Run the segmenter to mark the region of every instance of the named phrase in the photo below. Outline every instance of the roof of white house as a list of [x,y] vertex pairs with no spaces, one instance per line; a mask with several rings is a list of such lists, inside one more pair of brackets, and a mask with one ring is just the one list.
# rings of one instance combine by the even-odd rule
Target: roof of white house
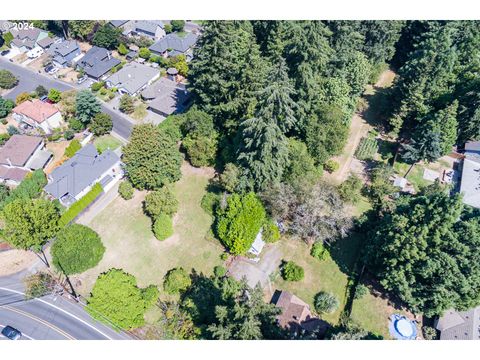
[[467,157],[464,159],[463,164],[462,176],[461,180],[460,191],[463,195],[463,201],[464,203],[477,208],[480,208],[480,162],[472,160]]
[[248,252],[253,254],[255,255],[259,255],[263,249],[264,245],[265,247],[265,242],[263,241],[262,234],[262,228],[258,233],[251,247],[248,251]]
[[130,94],[134,94],[147,84],[157,76],[159,76],[159,71],[149,66],[140,64],[137,62],[133,62],[123,67],[121,70],[120,70],[110,76],[107,80],[109,82],[114,86],[118,88],[123,88],[129,92]]

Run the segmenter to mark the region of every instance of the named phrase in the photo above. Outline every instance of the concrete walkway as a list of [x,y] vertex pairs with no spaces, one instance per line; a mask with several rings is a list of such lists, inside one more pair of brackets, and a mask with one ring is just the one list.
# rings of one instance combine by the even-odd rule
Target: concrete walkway
[[102,211],[112,202],[119,196],[118,192],[118,188],[121,181],[118,181],[109,191],[101,196],[95,203],[91,205],[89,209],[79,216],[75,222],[83,225],[87,225]]

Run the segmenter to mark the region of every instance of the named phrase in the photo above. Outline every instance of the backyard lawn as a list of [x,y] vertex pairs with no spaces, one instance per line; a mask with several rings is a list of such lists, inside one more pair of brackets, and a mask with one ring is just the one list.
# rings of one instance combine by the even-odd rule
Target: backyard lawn
[[414,316],[402,310],[398,310],[388,304],[388,300],[375,296],[369,293],[362,298],[354,300],[350,318],[364,329],[376,334],[381,335],[386,339],[390,339],[388,328],[389,317],[394,313],[398,313],[406,315],[410,318]]
[[94,144],[98,151],[101,153],[107,149],[114,150],[121,146],[122,142],[116,138],[110,135],[104,135],[100,137],[99,137],[94,140]]
[[180,204],[178,213],[174,219],[175,234],[164,241],[159,241],[155,239],[151,230],[151,220],[143,213],[142,204],[146,193],[137,191],[134,198],[128,201],[118,197],[93,220],[89,225],[99,233],[106,248],[106,252],[100,264],[77,277],[82,282],[77,291],[84,295],[88,295],[98,275],[102,272],[114,267],[123,269],[137,278],[139,286],[145,286],[151,284],[161,285],[166,272],[175,267],[184,267],[188,272],[193,268],[198,272],[211,274],[214,266],[221,264],[220,255],[224,250],[219,243],[206,237],[213,219],[200,207],[201,199],[205,193],[209,178],[213,173],[207,172],[202,169],[194,169],[185,163],[182,167],[183,178],[176,183],[176,193]]
[[[348,277],[346,268],[352,268],[358,252],[358,240],[354,237],[339,241],[332,253],[332,259],[321,261],[315,258],[310,255],[310,246],[300,240],[288,239],[282,239],[278,245],[284,255],[284,260],[292,260],[304,268],[305,272],[305,276],[303,280],[296,282],[284,281],[278,272],[275,276],[274,283],[274,288],[282,290],[286,290],[293,293],[309,304],[312,310],[314,310],[313,304],[315,295],[320,291],[326,291],[335,295],[338,299],[340,303],[339,309],[332,314],[325,315],[321,315],[321,318],[333,324],[337,324],[346,302]],[[335,249],[342,247],[342,253],[341,257],[336,255],[341,253]]]

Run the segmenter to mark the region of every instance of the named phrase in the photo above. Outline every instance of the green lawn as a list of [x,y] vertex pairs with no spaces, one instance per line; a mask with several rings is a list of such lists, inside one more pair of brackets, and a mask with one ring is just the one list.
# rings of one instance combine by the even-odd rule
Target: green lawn
[[162,285],[165,272],[175,267],[183,267],[189,272],[193,267],[196,271],[211,274],[214,266],[221,264],[220,255],[223,251],[222,246],[216,241],[206,238],[213,219],[200,207],[200,202],[206,191],[208,176],[191,172],[189,166],[184,164],[182,179],[176,183],[176,193],[180,204],[178,213],[174,220],[175,235],[162,242],[155,239],[151,230],[151,219],[143,214],[142,203],[146,193],[137,191],[134,198],[128,201],[118,197],[89,224],[93,229],[99,233],[106,248],[106,253],[98,266],[78,276],[83,285],[78,289],[82,294],[87,295],[98,275],[102,272],[114,267],[123,269],[136,277],[140,286],[152,284]]
[[[412,184],[417,192],[429,185],[433,183],[429,181],[424,179],[423,180],[423,175],[425,167],[420,164],[416,164],[407,176],[407,180]],[[410,165],[400,161],[396,161],[393,167],[395,172],[399,175],[403,177],[409,169]]]
[[98,137],[94,140],[94,144],[98,151],[101,153],[107,149],[114,150],[121,146],[122,142],[116,138],[110,135],[105,135]]
[[403,314],[411,318],[413,316],[402,310],[399,310],[394,308],[388,304],[388,300],[373,295],[369,293],[360,299],[354,300],[351,315],[351,319],[361,326],[363,328],[373,333],[381,335],[386,339],[390,339],[388,325],[389,317],[394,313],[398,313]]
[[332,314],[320,316],[325,320],[333,324],[337,324],[346,302],[348,279],[348,273],[356,260],[358,252],[358,242],[355,236],[338,242],[332,252],[332,259],[321,261],[315,258],[310,255],[310,246],[300,240],[288,239],[282,239],[279,245],[285,260],[292,260],[304,268],[305,272],[305,277],[302,281],[296,282],[292,282],[284,281],[279,274],[276,274],[273,285],[277,289],[286,290],[292,292],[310,305],[312,310],[314,309],[313,304],[315,295],[320,291],[326,291],[332,293],[337,297],[341,304],[338,310]]

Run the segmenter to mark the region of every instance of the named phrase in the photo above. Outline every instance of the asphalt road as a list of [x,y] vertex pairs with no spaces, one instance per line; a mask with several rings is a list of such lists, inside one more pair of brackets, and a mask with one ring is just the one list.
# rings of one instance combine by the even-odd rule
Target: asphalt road
[[[12,326],[22,332],[22,340],[127,340],[131,339],[128,335],[122,332],[117,332],[105,325],[92,319],[79,304],[59,296],[49,295],[41,298],[26,301],[23,294],[22,274],[18,274],[0,278],[0,329],[8,325]],[[7,340],[1,334],[0,340]]]
[[[58,90],[63,91],[75,89],[80,90],[80,86],[73,85],[54,78],[50,76],[38,73],[29,68],[11,62],[7,59],[0,56],[0,69],[5,69],[10,71],[20,80],[17,86],[6,94],[4,98],[15,100],[17,95],[23,92],[33,92],[37,86],[42,85],[48,90],[51,88],[55,88]],[[113,131],[118,135],[127,141],[130,136],[134,123],[118,111],[114,110],[106,103],[102,103],[102,111],[108,114],[112,117],[113,125]]]

